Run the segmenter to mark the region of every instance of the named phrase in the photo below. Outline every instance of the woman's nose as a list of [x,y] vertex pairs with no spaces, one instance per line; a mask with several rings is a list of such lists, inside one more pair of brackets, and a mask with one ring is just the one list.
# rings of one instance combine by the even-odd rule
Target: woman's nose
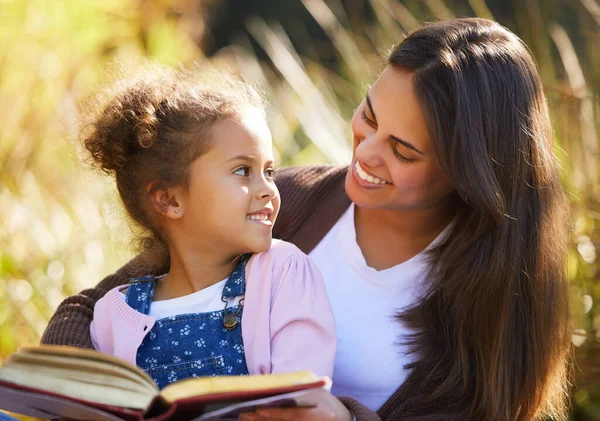
[[367,135],[358,143],[355,152],[355,158],[371,167],[375,167],[385,164],[382,155],[382,142],[377,138],[376,133]]

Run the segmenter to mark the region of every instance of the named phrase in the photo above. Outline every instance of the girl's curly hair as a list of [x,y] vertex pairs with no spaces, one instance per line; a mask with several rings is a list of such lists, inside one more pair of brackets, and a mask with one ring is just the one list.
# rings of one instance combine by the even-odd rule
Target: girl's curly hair
[[187,186],[190,164],[210,148],[209,133],[213,125],[220,120],[239,117],[243,111],[249,108],[265,109],[263,98],[249,83],[228,73],[189,71],[155,65],[148,66],[135,77],[120,79],[112,83],[104,93],[105,100],[92,104],[88,120],[81,133],[81,141],[92,165],[115,177],[118,191],[127,212],[146,234],[141,237],[142,248],[151,248],[156,240],[163,242],[158,228],[154,222],[147,190],[149,183],[156,182],[163,187],[178,185]]

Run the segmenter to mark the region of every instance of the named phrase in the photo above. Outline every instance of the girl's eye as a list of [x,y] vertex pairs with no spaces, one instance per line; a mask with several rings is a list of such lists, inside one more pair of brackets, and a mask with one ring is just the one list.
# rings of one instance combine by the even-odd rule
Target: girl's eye
[[272,179],[274,177],[275,171],[273,168],[269,168],[264,171],[265,177]]
[[364,107],[363,110],[361,112],[361,116],[364,121],[370,126],[375,128],[377,125],[377,123],[369,118],[366,113]]
[[239,175],[245,177],[249,177],[250,173],[250,168],[246,166],[242,166],[234,170],[233,174]]

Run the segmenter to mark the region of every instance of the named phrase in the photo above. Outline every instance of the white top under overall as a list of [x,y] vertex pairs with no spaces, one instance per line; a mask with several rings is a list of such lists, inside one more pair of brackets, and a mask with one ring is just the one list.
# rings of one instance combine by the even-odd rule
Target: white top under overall
[[[334,226],[309,255],[321,270],[335,316],[338,340],[334,368],[332,391],[334,395],[353,397],[373,410],[379,409],[404,381],[410,372],[403,367],[414,358],[406,353],[408,348],[398,343],[402,335],[411,332],[393,316],[404,307],[413,305],[424,290],[423,283],[428,266],[423,251],[405,262],[380,272],[368,266],[357,243],[354,221],[354,204],[352,204]],[[448,230],[448,227],[427,247],[430,248],[442,238]]]
[[[221,298],[223,289],[228,279],[225,279],[203,289],[187,295],[166,300],[152,301],[148,315],[156,317],[156,320],[182,314],[208,312],[222,310],[224,307],[224,303]],[[228,301],[228,306],[235,306],[239,301],[239,296]],[[122,298],[125,300],[125,294],[121,293]]]

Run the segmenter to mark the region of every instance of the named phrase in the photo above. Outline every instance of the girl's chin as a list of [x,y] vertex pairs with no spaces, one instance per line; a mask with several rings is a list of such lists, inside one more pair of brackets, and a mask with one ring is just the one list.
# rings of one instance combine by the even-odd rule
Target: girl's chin
[[258,240],[257,238],[256,240],[252,242],[251,247],[253,249],[249,252],[256,253],[260,253],[268,251],[270,248],[272,243],[272,239],[270,236],[267,238]]

